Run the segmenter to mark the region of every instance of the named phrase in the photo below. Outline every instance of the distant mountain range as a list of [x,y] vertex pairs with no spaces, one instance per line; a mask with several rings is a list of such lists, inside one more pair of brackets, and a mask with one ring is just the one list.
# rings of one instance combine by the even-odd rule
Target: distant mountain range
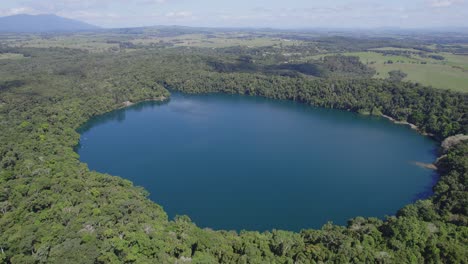
[[22,14],[18,15],[0,17],[0,32],[23,32],[27,33],[46,32],[66,32],[85,31],[89,31],[99,29],[99,27],[76,20],[66,18],[53,15],[33,15]]
[[[247,31],[284,32],[354,32],[377,33],[434,33],[455,32],[468,33],[468,27],[450,27],[428,28],[404,28],[392,27],[370,28],[291,28],[287,29],[247,27],[198,27],[180,26],[176,25],[170,26],[151,26],[116,28],[110,30],[140,30],[146,28],[158,28],[166,30],[184,31],[188,32],[197,31],[205,31],[209,32],[218,31]],[[0,17],[0,33],[33,33],[56,32],[68,32],[91,31],[102,29],[100,27],[77,20],[62,17],[52,14],[33,15],[23,14]]]

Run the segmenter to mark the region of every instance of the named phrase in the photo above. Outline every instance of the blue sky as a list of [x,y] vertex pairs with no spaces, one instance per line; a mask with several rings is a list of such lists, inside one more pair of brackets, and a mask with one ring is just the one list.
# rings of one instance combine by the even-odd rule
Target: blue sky
[[468,27],[468,0],[398,0],[388,1],[366,0],[331,0],[327,1],[305,0],[236,0],[232,1],[214,0],[69,0],[0,0],[0,16],[12,15],[22,13],[35,14],[52,13],[66,17],[80,20],[104,27],[126,27],[160,25],[174,25],[224,27],[263,27],[286,28],[315,28],[319,27],[344,28],[363,28],[386,27],[417,28],[452,27]]

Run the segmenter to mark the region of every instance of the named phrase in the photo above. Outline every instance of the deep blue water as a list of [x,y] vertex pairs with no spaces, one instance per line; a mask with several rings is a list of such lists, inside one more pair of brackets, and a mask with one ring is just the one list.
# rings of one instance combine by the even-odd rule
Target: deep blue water
[[329,220],[341,225],[354,216],[382,217],[395,214],[399,208],[430,192],[435,172],[414,165],[414,161],[431,163],[435,160],[436,142],[420,135],[406,126],[396,125],[382,118],[363,116],[344,111],[316,108],[293,102],[234,95],[193,95],[173,94],[172,99],[165,103],[146,102],[92,119],[80,129],[81,139],[78,149],[81,159],[93,170],[123,177],[149,190],[151,199],[162,206],[171,218],[177,215],[188,215],[198,226],[216,229],[241,230],[259,230],[284,229],[297,231],[304,228],[319,228]]

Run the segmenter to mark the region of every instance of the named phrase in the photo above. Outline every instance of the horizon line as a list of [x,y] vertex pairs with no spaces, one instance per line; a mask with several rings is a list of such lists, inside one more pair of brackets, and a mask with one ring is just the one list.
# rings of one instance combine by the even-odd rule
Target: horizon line
[[429,31],[434,31],[441,30],[439,31],[456,30],[468,30],[468,26],[433,26],[423,27],[425,26],[417,27],[391,26],[385,26],[367,27],[363,26],[345,27],[336,27],[332,26],[328,27],[321,26],[315,27],[285,27],[263,26],[209,26],[193,25],[171,24],[160,24],[148,25],[134,26],[108,27],[94,24],[94,23],[74,18],[59,15],[52,13],[42,13],[36,14],[20,13],[18,14],[0,16],[2,18],[25,15],[28,16],[54,16],[77,21],[89,24],[99,28],[95,30],[130,29],[160,27],[182,27],[191,28],[214,29],[230,29],[253,30],[285,30],[289,31],[322,30],[340,30],[344,31],[357,30],[370,30],[383,31],[387,30],[392,31],[399,30],[406,31],[410,30]]

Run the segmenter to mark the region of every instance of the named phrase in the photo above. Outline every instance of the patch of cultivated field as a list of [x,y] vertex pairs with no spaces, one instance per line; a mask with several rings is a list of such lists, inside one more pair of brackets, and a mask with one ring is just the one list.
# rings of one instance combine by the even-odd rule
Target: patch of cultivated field
[[448,66],[449,65],[462,67],[466,70],[468,70],[468,55],[456,55],[447,53],[445,54],[441,54],[446,58]]
[[302,42],[298,41],[288,40],[276,38],[260,37],[247,37],[240,34],[239,35],[233,34],[224,34],[216,35],[216,37],[208,37],[202,34],[188,34],[174,37],[157,37],[141,39],[136,39],[132,41],[135,44],[143,44],[141,45],[168,43],[178,46],[200,47],[215,48],[220,48],[236,46],[256,47],[260,47],[277,45],[281,45],[285,46],[299,44]]
[[376,77],[380,78],[384,78],[388,77],[388,72],[394,70],[401,70],[407,74],[406,80],[414,81],[419,83],[437,88],[454,90],[455,91],[468,92],[468,71],[457,68],[453,68],[453,66],[440,64],[410,64],[403,63],[399,64],[375,64],[370,66],[376,69],[377,73]]
[[9,53],[0,53],[0,60],[9,59],[20,59],[24,58],[23,54]]
[[369,50],[384,51],[407,51],[414,52],[418,52],[420,51],[412,48],[403,48],[387,47],[383,47],[381,48],[374,48]]
[[[397,70],[401,70],[407,74],[405,80],[412,81],[436,88],[453,90],[455,91],[468,92],[468,55],[457,55],[449,53],[426,53],[427,56],[432,55],[440,55],[444,57],[444,60],[438,60],[427,57],[422,57],[416,54],[409,56],[386,55],[377,52],[369,51],[367,52],[355,52],[343,53],[343,55],[352,56],[358,56],[363,63],[368,65],[376,70],[375,78],[388,78],[388,71]],[[322,54],[311,57],[313,60],[330,54]],[[380,48],[380,50],[403,50],[392,48]],[[409,49],[403,49],[405,50],[414,51]]]
[[120,45],[113,43],[107,43],[99,39],[93,38],[62,36],[53,37],[45,38],[34,36],[28,39],[20,39],[13,41],[9,41],[9,45],[16,47],[44,48],[65,48],[87,50],[91,52],[102,52],[107,51],[113,48],[118,48]]
[[395,63],[397,62],[402,63],[420,63],[422,60],[418,57],[411,57],[392,55],[384,55],[380,53],[374,52],[349,52],[351,53],[346,53],[343,55],[356,56],[360,57],[362,62],[371,64],[372,63],[382,64],[391,61]]

